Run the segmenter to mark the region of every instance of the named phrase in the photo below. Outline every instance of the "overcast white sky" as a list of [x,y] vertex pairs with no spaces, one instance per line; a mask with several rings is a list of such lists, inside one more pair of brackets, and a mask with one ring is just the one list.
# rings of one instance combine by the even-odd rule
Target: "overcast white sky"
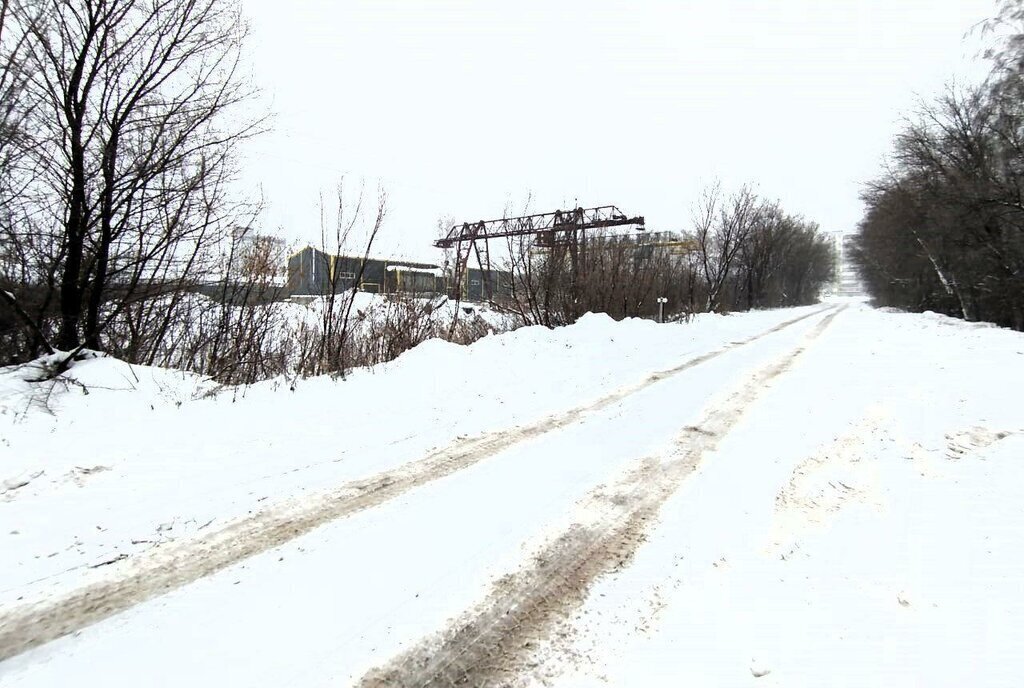
[[274,131],[249,145],[244,182],[261,186],[268,206],[261,227],[295,242],[314,243],[319,237],[318,195],[331,190],[343,173],[352,184],[365,177],[371,191],[380,179],[389,192],[390,210],[382,252],[437,259],[429,245],[441,215],[461,221],[500,217],[509,202],[517,208],[531,191],[534,210],[613,204],[627,213],[646,215],[649,229],[682,229],[688,225],[691,205],[701,187],[717,177],[731,188],[749,180],[766,196],[834,231],[851,231],[860,217],[859,185],[876,174],[901,116],[913,106],[915,94],[934,94],[953,76],[980,73],[970,62],[978,47],[963,35],[995,10],[994,0],[718,0],[659,2],[447,1],[328,0],[242,0],[252,28],[249,46],[256,81],[273,103]]

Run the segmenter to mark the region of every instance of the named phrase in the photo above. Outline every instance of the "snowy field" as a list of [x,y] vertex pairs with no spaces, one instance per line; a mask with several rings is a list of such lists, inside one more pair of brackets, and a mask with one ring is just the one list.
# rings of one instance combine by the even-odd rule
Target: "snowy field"
[[0,686],[136,685],[494,685],[1017,686],[1024,675],[1024,439],[1024,335],[938,316],[881,312],[853,302],[814,307],[695,318],[690,324],[662,325],[590,315],[567,329],[525,328],[462,347],[432,339],[391,362],[340,380],[321,378],[219,391],[202,378],[100,358],[80,363],[51,388],[30,382],[32,368],[0,370]]

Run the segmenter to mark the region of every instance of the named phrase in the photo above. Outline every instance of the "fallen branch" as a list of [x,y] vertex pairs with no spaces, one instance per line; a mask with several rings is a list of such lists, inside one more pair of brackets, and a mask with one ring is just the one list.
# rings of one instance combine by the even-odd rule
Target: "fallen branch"
[[89,566],[89,568],[98,568],[112,564],[125,559],[129,556],[125,553],[121,553],[111,558]]

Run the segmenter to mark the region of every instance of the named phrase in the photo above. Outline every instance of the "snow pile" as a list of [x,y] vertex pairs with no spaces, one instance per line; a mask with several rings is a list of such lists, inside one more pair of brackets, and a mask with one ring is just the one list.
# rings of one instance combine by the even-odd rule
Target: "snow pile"
[[[427,297],[393,296],[357,291],[352,304],[351,316],[353,328],[357,331],[361,324],[370,324],[384,320],[398,308],[411,308],[421,312],[439,327],[446,328],[456,314],[463,319],[467,316],[479,317],[490,327],[498,331],[510,330],[514,325],[510,316],[485,303],[469,302],[456,302],[444,296]],[[292,326],[301,324],[315,328],[322,321],[327,305],[327,297],[316,296],[312,297],[299,297],[292,301],[280,304],[286,322]],[[347,304],[348,294],[339,294],[334,301],[339,317],[344,314],[341,309]]]
[[[249,303],[244,292],[226,296],[227,301],[198,293],[169,297],[150,304],[152,314],[169,312],[168,321],[158,323],[162,335],[157,341],[154,323],[129,325],[123,318],[109,328],[110,341],[123,344],[147,342],[141,349],[133,349],[139,358],[163,366],[208,373],[223,382],[250,382],[280,374],[309,374],[309,352],[317,349],[328,318],[336,335],[344,318],[348,315],[347,338],[352,355],[347,358],[349,365],[370,365],[384,360],[430,336],[449,336],[453,319],[459,319],[453,335],[460,342],[470,341],[489,331],[507,331],[519,324],[514,317],[485,303],[457,303],[442,296],[423,298],[406,294],[388,295],[361,292],[337,294],[332,303],[324,296],[294,296],[286,301],[261,302],[256,291]],[[152,333],[136,342],[130,332],[141,329]]]

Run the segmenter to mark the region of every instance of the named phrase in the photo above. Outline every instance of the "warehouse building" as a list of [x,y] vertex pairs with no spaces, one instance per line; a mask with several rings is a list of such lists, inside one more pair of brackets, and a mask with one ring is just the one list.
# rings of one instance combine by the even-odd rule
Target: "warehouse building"
[[[448,294],[448,280],[442,268],[437,265],[400,260],[368,258],[356,257],[340,255],[331,255],[311,247],[307,247],[289,257],[287,275],[287,290],[292,295],[320,295],[344,291],[354,287],[364,292],[394,294],[398,293],[427,296]],[[496,299],[509,296],[511,292],[511,273],[499,270],[485,271],[469,268],[462,281],[461,298],[468,301],[484,301],[491,295]]]

